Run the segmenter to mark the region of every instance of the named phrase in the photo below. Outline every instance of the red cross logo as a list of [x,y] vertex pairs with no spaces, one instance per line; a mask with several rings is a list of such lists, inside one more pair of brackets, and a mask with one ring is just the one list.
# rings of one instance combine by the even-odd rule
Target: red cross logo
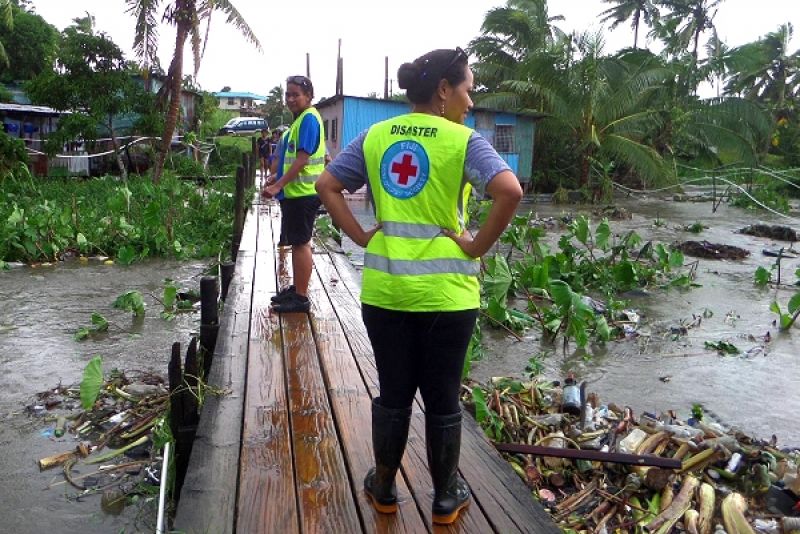
[[417,177],[418,166],[412,164],[412,156],[409,154],[404,154],[401,163],[393,162],[391,168],[391,172],[399,175],[398,180],[398,185],[407,185],[410,177]]

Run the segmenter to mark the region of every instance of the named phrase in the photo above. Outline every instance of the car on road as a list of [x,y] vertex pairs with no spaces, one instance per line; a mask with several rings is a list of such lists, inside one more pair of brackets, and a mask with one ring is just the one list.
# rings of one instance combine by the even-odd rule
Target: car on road
[[231,119],[219,130],[218,135],[228,135],[241,136],[258,134],[263,129],[268,129],[268,124],[266,120],[262,118],[252,117],[236,117]]

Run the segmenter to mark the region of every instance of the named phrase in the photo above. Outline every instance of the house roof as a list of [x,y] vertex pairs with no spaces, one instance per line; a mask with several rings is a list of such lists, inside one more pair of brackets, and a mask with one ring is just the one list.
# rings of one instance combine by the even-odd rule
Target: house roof
[[0,111],[15,112],[33,114],[38,114],[58,116],[65,114],[69,114],[71,112],[65,111],[60,111],[49,107],[43,106],[30,105],[10,103],[0,103]]
[[[336,95],[332,97],[322,99],[314,105],[317,109],[329,107],[346,98],[376,102],[404,103],[402,101],[392,100],[387,100],[378,98],[343,95]],[[506,113],[514,115],[528,117],[537,120],[548,116],[548,113],[522,111],[502,110],[494,108],[475,106],[471,111],[485,111],[497,113]]]
[[264,100],[268,99],[264,96],[248,92],[216,92],[212,94],[219,98],[241,98],[257,100]]

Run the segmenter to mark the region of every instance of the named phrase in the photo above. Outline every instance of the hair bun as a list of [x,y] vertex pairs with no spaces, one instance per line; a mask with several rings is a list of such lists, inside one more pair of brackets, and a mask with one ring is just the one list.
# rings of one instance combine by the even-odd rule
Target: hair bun
[[408,89],[416,81],[418,81],[420,73],[418,66],[412,63],[403,63],[399,68],[397,74],[398,86],[402,89]]

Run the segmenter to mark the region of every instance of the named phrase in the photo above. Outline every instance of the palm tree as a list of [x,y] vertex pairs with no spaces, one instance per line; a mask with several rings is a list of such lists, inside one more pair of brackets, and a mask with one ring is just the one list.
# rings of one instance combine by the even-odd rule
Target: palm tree
[[[0,0],[0,28],[4,28],[10,31],[13,29],[13,14],[11,0]],[[8,57],[2,42],[0,42],[0,64],[10,66]]]
[[[158,30],[157,17],[163,5],[163,20],[176,27],[175,46],[165,85],[168,104],[164,129],[153,172],[153,181],[157,183],[160,179],[178,119],[183,76],[183,56],[186,42],[190,37],[194,63],[194,76],[196,77],[200,64],[204,48],[204,44],[208,38],[212,13],[218,11],[227,16],[226,21],[236,27],[247,40],[261,51],[261,45],[250,27],[235,7],[227,0],[127,0],[128,12],[133,14],[136,20],[134,44],[134,50],[142,62],[143,70],[148,73],[151,66],[158,63],[156,58]],[[205,35],[202,40],[201,26],[205,22]]]
[[730,49],[719,37],[715,27],[712,31],[712,35],[706,45],[706,50],[707,58],[701,63],[700,70],[702,75],[709,80],[716,89],[718,98],[721,96],[723,81],[728,71],[730,60]]
[[640,21],[644,21],[645,24],[650,25],[659,15],[658,10],[651,0],[602,0],[606,3],[617,4],[599,14],[603,17],[601,22],[607,22],[611,21],[610,29],[613,30],[619,25],[631,19],[631,24],[634,31],[634,38],[633,49],[637,48]]
[[790,100],[800,97],[800,49],[790,53],[790,43],[793,36],[793,25],[786,23],[756,42],[746,44],[733,50],[731,54],[731,61],[734,73],[726,87],[726,92],[730,94],[739,94],[747,98],[759,101],[771,109],[777,118],[786,112]]
[[529,59],[552,53],[556,49],[569,43],[569,37],[553,23],[564,20],[563,16],[549,16],[546,0],[509,0],[506,7],[494,8],[488,12],[482,25],[482,35],[472,40],[469,45],[469,52],[480,60],[474,67],[478,85],[496,91],[500,83],[516,71],[518,65]]
[[720,4],[725,0],[656,0],[657,4],[666,8],[669,12],[663,16],[664,28],[674,32],[674,41],[666,44],[674,50],[679,49],[688,50],[690,46],[692,55],[696,63],[698,55],[699,41],[700,35],[706,30],[714,28],[713,22]]

